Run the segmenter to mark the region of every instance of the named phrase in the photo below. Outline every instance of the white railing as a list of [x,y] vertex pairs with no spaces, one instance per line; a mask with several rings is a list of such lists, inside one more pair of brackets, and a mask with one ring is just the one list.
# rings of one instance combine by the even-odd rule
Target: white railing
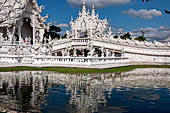
[[89,57],[91,58],[87,57],[55,57],[47,56],[41,57],[43,56],[36,56],[38,57],[34,57],[34,64],[74,64],[72,65],[77,64],[88,65],[99,64],[112,63],[116,63],[125,62],[129,59],[124,57],[121,58],[120,56],[119,58],[113,57]]
[[1,45],[19,45],[20,44],[19,41],[12,42],[8,41],[4,41],[0,42]]
[[46,56],[27,56],[19,55],[21,56],[15,55],[0,55],[0,63],[13,63],[30,64],[52,64],[50,65],[55,64],[70,64],[75,65],[73,64],[88,65],[103,64],[114,63],[124,63],[128,61],[128,58],[122,57],[62,57]]
[[71,39],[62,39],[58,40],[53,40],[54,44],[53,45],[57,46],[63,44],[71,42]]
[[124,45],[116,43],[106,43],[102,41],[94,40],[92,41],[92,45],[97,47],[101,47],[101,45],[105,48],[110,48],[108,49],[115,50],[124,51],[125,53],[129,53],[140,54],[154,56],[168,56],[169,58],[170,54],[170,48],[157,48],[153,47],[155,48],[147,47],[149,48],[145,47],[133,46],[127,45],[129,46],[125,45]]
[[23,58],[23,57],[16,55],[0,55],[0,63],[21,63],[21,62]]
[[76,39],[72,39],[73,42],[84,43],[86,43],[90,40],[86,38],[78,38]]

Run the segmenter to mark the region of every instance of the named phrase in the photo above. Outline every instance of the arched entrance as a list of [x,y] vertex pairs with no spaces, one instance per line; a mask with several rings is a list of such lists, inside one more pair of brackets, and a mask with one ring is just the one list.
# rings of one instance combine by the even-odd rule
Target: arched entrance
[[24,18],[22,27],[21,28],[21,36],[25,43],[30,44],[32,45],[33,43],[33,29],[31,25],[31,20],[28,18]]

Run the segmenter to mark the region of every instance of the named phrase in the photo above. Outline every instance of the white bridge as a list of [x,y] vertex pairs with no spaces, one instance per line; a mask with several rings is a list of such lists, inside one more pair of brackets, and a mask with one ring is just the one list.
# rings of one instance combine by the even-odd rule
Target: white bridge
[[99,48],[103,48],[108,49],[112,51],[120,51],[126,53],[138,54],[142,55],[155,56],[164,56],[170,57],[170,43],[166,43],[154,42],[156,43],[148,42],[140,42],[136,40],[126,40],[110,38],[105,37],[103,38],[88,38],[68,39],[64,39],[56,41],[53,46],[52,52],[61,51],[59,50],[67,49],[68,46],[71,46],[78,49],[79,48],[88,48],[89,44],[94,47]]

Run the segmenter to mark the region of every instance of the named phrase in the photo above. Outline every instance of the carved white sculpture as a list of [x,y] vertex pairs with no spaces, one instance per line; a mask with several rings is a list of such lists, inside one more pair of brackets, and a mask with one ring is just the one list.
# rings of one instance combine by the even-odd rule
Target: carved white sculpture
[[[97,33],[104,34],[104,33],[106,30],[108,23],[107,24],[107,19],[101,20],[98,18],[98,13],[96,16],[95,12],[94,5],[93,6],[91,15],[90,12],[86,10],[85,2],[83,2],[82,10],[83,11],[79,12],[79,16],[74,22],[72,16],[71,19],[70,25],[72,30],[72,33],[76,33],[71,35],[74,35],[72,36],[77,35],[75,36],[79,35],[77,33],[78,30],[80,32],[78,33],[87,32],[87,34],[92,34],[90,35]],[[77,38],[79,38],[78,36]]]
[[[28,30],[26,29],[22,29],[22,26],[24,26],[24,21],[30,24],[32,31],[32,32],[30,35],[32,42],[32,44],[34,44],[36,40],[36,31],[39,31],[40,34],[39,34],[42,39],[44,33],[44,29],[46,29],[46,25],[45,22],[48,17],[48,15],[44,17],[41,16],[41,12],[43,11],[44,7],[45,6],[41,6],[39,7],[36,1],[37,0],[1,0],[0,3],[0,34],[4,33],[5,30],[6,30],[6,34],[4,34],[5,38],[7,36],[9,38],[9,42],[7,43],[12,43],[12,42],[16,29],[18,29],[18,33],[16,34],[19,36],[19,40],[21,44],[22,42],[22,38],[24,38],[22,32],[22,30]],[[43,40],[41,39],[37,39],[41,41]],[[3,28],[7,28],[5,29]]]

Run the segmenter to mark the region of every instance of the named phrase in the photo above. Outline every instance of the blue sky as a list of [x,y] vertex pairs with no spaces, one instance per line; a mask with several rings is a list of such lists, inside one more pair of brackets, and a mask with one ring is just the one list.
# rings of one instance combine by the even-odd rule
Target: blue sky
[[[170,0],[150,0],[152,1],[148,3],[144,3],[140,0],[97,0],[101,2],[103,6],[98,6],[100,7],[96,9],[99,14],[101,19],[107,17],[109,24],[117,28],[123,28],[125,32],[126,31],[133,31],[134,29],[147,28],[159,29],[161,27],[159,26],[164,26],[169,27],[170,25],[170,15],[168,15],[164,13],[164,9],[169,9],[170,11]],[[38,0],[39,5],[44,5],[46,6],[44,11],[42,15],[49,14],[50,16],[48,20],[49,21],[57,22],[57,24],[59,24],[63,23],[67,24],[70,22],[70,18],[72,15],[75,20],[76,16],[77,18],[78,12],[81,8],[80,3],[81,5],[81,0]],[[144,10],[145,13],[148,14],[147,16],[151,15],[152,16],[147,18],[145,14],[142,18],[141,14],[142,16],[144,12],[139,10]],[[91,1],[97,1],[95,0],[86,0],[87,5],[91,5]],[[116,1],[120,1],[123,3],[116,3]],[[154,11],[150,11],[148,15],[149,10],[153,10],[154,8]],[[158,14],[151,14],[153,13],[160,13]]]

